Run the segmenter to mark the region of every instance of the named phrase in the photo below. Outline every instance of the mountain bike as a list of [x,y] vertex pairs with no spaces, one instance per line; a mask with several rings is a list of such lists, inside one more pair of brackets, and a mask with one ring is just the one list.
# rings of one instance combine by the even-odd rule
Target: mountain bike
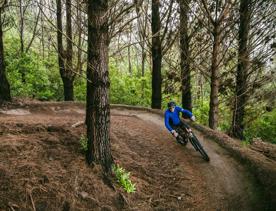
[[198,139],[190,128],[184,127],[186,128],[177,128],[176,130],[179,135],[177,139],[178,143],[182,145],[186,145],[187,143],[187,141],[188,139],[196,151],[198,151],[202,156],[204,160],[209,161],[210,159],[207,153],[203,148],[203,147],[200,143]]

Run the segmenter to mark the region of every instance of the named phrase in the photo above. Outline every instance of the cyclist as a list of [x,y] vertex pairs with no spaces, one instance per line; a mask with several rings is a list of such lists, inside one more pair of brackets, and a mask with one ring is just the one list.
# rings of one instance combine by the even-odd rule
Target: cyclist
[[172,101],[168,103],[168,108],[165,112],[165,126],[176,139],[179,143],[184,144],[188,143],[187,142],[186,137],[182,137],[184,138],[184,143],[180,140],[182,140],[177,132],[178,129],[183,129],[188,128],[189,130],[189,126],[182,121],[180,119],[179,115],[180,111],[182,113],[193,121],[195,121],[195,116],[189,111],[178,106],[177,107],[175,102]]

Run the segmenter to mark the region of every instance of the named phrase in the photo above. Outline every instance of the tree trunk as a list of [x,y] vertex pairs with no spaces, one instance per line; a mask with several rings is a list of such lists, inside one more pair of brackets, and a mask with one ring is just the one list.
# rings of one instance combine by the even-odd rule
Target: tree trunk
[[146,54],[145,47],[145,43],[143,40],[142,47],[142,65],[141,74],[143,78],[145,75],[145,68]]
[[20,46],[21,54],[25,53],[24,52],[24,13],[23,0],[20,0],[19,3],[20,20]]
[[72,35],[72,29],[71,12],[71,0],[66,0],[66,26],[67,44],[67,49],[66,54],[67,52],[66,59],[66,70],[70,72],[71,74],[72,70],[72,62],[73,52]]
[[219,89],[219,52],[221,36],[220,31],[218,24],[214,24],[213,38],[214,38],[212,57],[211,74],[211,87],[210,100],[209,119],[209,127],[213,129],[217,129],[218,119],[218,113],[219,101],[218,97]]
[[[20,47],[21,57],[23,57],[25,45],[24,47],[24,9],[23,0],[20,0],[19,3],[20,22],[19,26],[20,36]],[[21,75],[21,79],[22,83],[26,84],[26,70],[22,67],[20,68],[23,68],[19,70],[19,71]]]
[[78,73],[81,75],[82,75],[82,49],[81,51],[82,45],[82,23],[81,8],[81,4],[78,0],[77,3],[77,16],[78,32],[78,42],[77,59],[77,68],[76,68]]
[[42,52],[42,57],[44,61],[45,58],[45,45],[44,41],[45,43],[44,38],[44,24],[43,15],[40,16],[41,20],[41,46],[42,50],[41,48]]
[[2,13],[2,8],[0,8],[0,102],[5,101],[11,101],[10,88],[9,82],[8,81],[6,77],[5,70],[4,55],[3,38],[2,21],[2,17],[1,19]]
[[[57,0],[57,36],[58,54],[58,58],[60,73],[63,82],[64,92],[64,100],[67,101],[73,101],[74,99],[73,85],[74,79],[74,75],[71,70],[72,66],[72,42],[71,15],[71,1],[69,0],[66,1],[67,19],[67,25],[66,29],[67,35],[67,50],[66,55],[65,55],[63,47],[63,42],[62,15],[62,9],[61,0]],[[70,36],[70,32],[71,30],[71,34]]]
[[[146,54],[145,47],[145,43],[143,40],[142,47],[142,71],[141,73],[143,78],[145,76],[145,68]],[[144,92],[145,87],[146,83],[145,85],[145,80],[143,79],[141,89],[142,87],[142,93],[141,97],[144,98],[145,93]]]
[[113,160],[110,147],[110,114],[109,93],[110,81],[109,83],[108,60],[108,18],[106,14],[108,10],[108,0],[96,1],[98,0],[88,0],[88,54],[87,77],[87,106],[86,121],[87,127],[88,149],[86,158],[88,163],[98,162],[102,165],[103,169],[106,173],[110,173]]
[[[128,49],[128,64],[129,74],[132,75],[132,70],[131,55],[131,47],[129,44]],[[131,33],[129,33],[129,41],[131,44]]]
[[190,60],[189,44],[188,27],[188,19],[189,5],[189,1],[187,0],[181,0],[179,1],[180,9],[180,48],[181,64],[180,62],[181,69],[182,89],[182,104],[183,108],[187,109],[191,111],[192,111],[192,107],[191,86],[191,81]]
[[238,64],[237,68],[236,79],[236,85],[235,102],[233,114],[232,127],[232,135],[237,138],[244,139],[243,131],[244,129],[244,124],[245,106],[247,102],[248,96],[246,93],[247,87],[247,75],[249,67],[249,60],[248,39],[250,27],[250,12],[249,8],[250,0],[241,0],[240,5],[240,12],[239,10],[240,15],[239,38]]
[[73,80],[67,77],[62,77],[64,92],[64,100],[67,101],[73,101],[74,97],[74,89]]
[[162,54],[161,42],[160,37],[160,33],[161,25],[159,9],[160,5],[160,1],[158,0],[152,0],[152,21],[151,25],[152,31],[152,79],[152,103],[151,107],[156,109],[160,109],[161,107],[161,102],[162,98],[161,87],[162,81],[161,74]]

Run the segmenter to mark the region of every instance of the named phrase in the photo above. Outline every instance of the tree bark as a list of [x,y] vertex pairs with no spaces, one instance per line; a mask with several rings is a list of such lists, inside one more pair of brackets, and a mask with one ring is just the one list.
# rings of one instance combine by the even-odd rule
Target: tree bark
[[0,8],[0,102],[7,101],[11,101],[10,88],[10,86],[6,76],[5,69],[4,55],[3,38],[2,21],[2,17],[1,19],[2,13],[2,8]]
[[44,61],[45,57],[45,47],[44,32],[44,22],[43,15],[40,16],[41,20],[40,19],[41,23],[41,44],[42,50],[41,48],[42,52],[42,57]]
[[20,46],[21,54],[25,53],[24,52],[24,13],[23,0],[20,0],[19,3],[20,20]]
[[66,59],[66,67],[67,71],[73,72],[72,71],[72,62],[73,52],[72,35],[72,23],[71,18],[72,20],[71,13],[71,0],[66,0],[66,27],[67,45],[67,49],[66,54],[67,52]]
[[152,31],[152,79],[152,103],[151,107],[157,109],[161,109],[162,94],[161,89],[162,82],[161,73],[162,55],[162,51],[160,35],[161,25],[159,8],[160,6],[160,1],[158,0],[152,0],[152,21],[151,25]]
[[110,173],[113,160],[110,147],[110,114],[109,91],[110,84],[109,80],[108,61],[108,45],[109,41],[108,36],[108,18],[106,14],[108,10],[108,0],[96,1],[98,0],[88,0],[88,54],[87,77],[87,96],[86,121],[87,127],[88,149],[86,157],[88,163],[97,162],[101,164],[105,173]]
[[219,26],[216,22],[214,25],[213,37],[214,39],[212,56],[211,75],[211,87],[210,100],[209,119],[209,127],[213,129],[217,129],[218,119],[219,99],[218,100],[219,86],[219,51],[221,39],[221,35]]
[[81,51],[82,45],[82,19],[81,8],[81,4],[78,0],[77,3],[77,16],[78,32],[78,42],[77,59],[77,68],[76,68],[78,73],[81,75],[82,73],[82,49]]
[[189,4],[189,0],[181,0],[179,1],[180,11],[180,51],[181,61],[180,65],[181,69],[182,91],[182,104],[183,108],[187,109],[191,111],[192,111],[192,106],[191,85],[191,80],[190,59],[189,45],[188,24],[188,20]]
[[240,13],[239,39],[238,63],[236,77],[236,86],[235,101],[233,113],[232,128],[232,135],[237,138],[244,139],[243,130],[244,132],[244,124],[245,106],[247,102],[248,96],[246,93],[247,89],[247,76],[250,63],[249,62],[249,58],[248,39],[250,27],[250,11],[249,7],[252,0],[241,0],[239,13]]
[[[71,15],[71,1],[69,0],[66,1],[66,6],[67,14],[66,12],[67,25],[66,30],[67,34],[67,38],[69,36],[67,39],[67,50],[66,54],[65,54],[63,46],[63,42],[62,13],[62,7],[61,0],[57,0],[57,36],[58,54],[58,58],[60,74],[63,82],[64,94],[64,100],[67,101],[73,101],[74,99],[74,88],[73,84],[74,80],[74,75],[72,71],[72,42]],[[71,31],[71,36],[70,34]]]
[[67,77],[62,77],[64,92],[64,100],[67,101],[73,101],[74,99],[74,94],[73,90],[74,90],[73,80]]
[[[20,52],[22,57],[23,57],[24,51],[24,9],[23,0],[20,0],[19,3],[20,22],[19,25],[20,41]],[[26,81],[26,70],[22,67],[20,68],[23,68],[19,70],[19,71],[21,75],[21,80],[25,85]]]
[[[131,47],[129,44],[128,49],[128,64],[129,74],[132,75],[132,70],[131,55]],[[129,34],[129,41],[131,44],[131,31]]]
[[143,78],[145,75],[145,67],[146,55],[145,44],[143,40],[142,47],[141,46],[142,50],[141,48],[142,52],[142,63],[141,74]]

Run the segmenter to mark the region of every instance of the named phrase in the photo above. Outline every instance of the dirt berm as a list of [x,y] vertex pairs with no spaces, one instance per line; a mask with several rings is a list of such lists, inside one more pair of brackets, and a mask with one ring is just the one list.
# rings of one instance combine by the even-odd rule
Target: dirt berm
[[[251,173],[257,178],[257,181],[264,190],[266,202],[269,209],[273,210],[276,206],[276,163],[275,156],[270,154],[269,151],[275,152],[276,146],[272,144],[263,143],[263,145],[267,145],[270,150],[264,151],[261,147],[261,149],[248,146],[241,144],[241,141],[232,138],[222,132],[216,131],[201,125],[189,122],[188,124],[197,130],[201,132],[207,137],[214,141],[231,153],[232,156],[241,163],[246,166]],[[121,105],[112,105],[112,108],[124,108],[136,110],[142,110],[154,113],[163,116],[164,112],[161,110],[142,107],[131,106]]]

